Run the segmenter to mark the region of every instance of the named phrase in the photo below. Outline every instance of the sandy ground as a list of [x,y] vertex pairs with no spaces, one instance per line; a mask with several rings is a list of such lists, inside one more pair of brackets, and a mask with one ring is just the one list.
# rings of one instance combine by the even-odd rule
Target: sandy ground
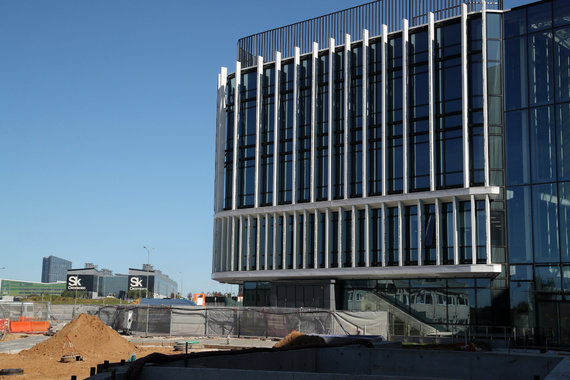
[[[177,342],[200,340],[201,344],[193,344],[189,352],[210,350],[252,347],[270,347],[276,342],[269,340],[247,339],[211,339],[175,337],[156,337],[146,338],[121,336],[116,331],[104,325],[97,317],[83,314],[68,324],[60,331],[53,336],[39,343],[32,345],[38,340],[24,334],[11,334],[6,336],[4,341],[0,341],[0,352],[3,343],[11,344],[16,341],[23,343],[22,348],[28,348],[16,354],[0,353],[0,369],[19,368],[24,370],[24,375],[0,376],[0,379],[16,379],[44,380],[61,379],[68,380],[75,374],[79,380],[90,376],[90,368],[102,363],[106,360],[112,363],[128,360],[133,353],[140,358],[155,352],[166,354],[180,354],[180,351],[174,351],[173,344]],[[84,360],[67,363],[60,363],[61,356],[70,354],[81,355]],[[31,343],[26,345],[26,340]]]

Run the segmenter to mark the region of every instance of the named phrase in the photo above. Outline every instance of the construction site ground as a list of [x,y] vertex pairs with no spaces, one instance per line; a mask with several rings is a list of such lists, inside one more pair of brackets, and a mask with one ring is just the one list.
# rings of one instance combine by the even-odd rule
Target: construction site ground
[[[199,342],[189,344],[189,352],[257,347],[272,347],[277,341],[272,339],[242,338],[212,338],[192,336],[184,337],[146,337],[122,335],[105,325],[96,316],[81,315],[53,336],[18,334],[8,334],[0,343],[0,369],[19,368],[24,370],[23,375],[10,376],[9,379],[62,379],[69,380],[73,374],[79,378],[87,378],[90,374],[90,368],[102,363],[107,360],[111,363],[129,359],[133,353],[139,358],[155,352],[167,354],[178,354],[185,351],[175,351],[174,346],[186,346],[181,342]],[[67,363],[60,362],[61,356],[80,355],[84,360]]]

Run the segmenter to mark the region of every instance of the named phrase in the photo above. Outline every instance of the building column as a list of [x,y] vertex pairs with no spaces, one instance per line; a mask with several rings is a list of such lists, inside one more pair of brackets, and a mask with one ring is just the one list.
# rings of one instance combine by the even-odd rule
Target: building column
[[247,249],[247,247],[243,248],[243,239],[244,217],[240,215],[239,220],[239,232],[238,241],[239,243],[237,255],[238,267],[238,271],[242,271],[242,263],[243,249]]
[[363,29],[362,48],[362,195],[365,199],[368,195],[368,175],[367,177],[368,169],[368,123],[368,96],[367,92],[368,86],[368,59],[369,37],[369,33],[367,29]]
[[[313,266],[315,269],[318,268],[318,251],[319,233],[318,229],[319,225],[319,213],[317,209],[315,210],[314,223],[314,250],[313,254],[314,258],[314,264]],[[322,233],[325,234],[324,230]]]
[[215,212],[223,210],[224,198],[224,154],[226,119],[226,102],[227,90],[226,86],[227,80],[227,69],[222,66],[218,79],[217,104],[216,125],[216,129],[215,178],[215,192],[214,196],[215,200]]
[[366,267],[370,267],[370,246],[369,242],[370,238],[370,205],[366,203],[365,208],[365,265]]
[[429,154],[430,176],[430,191],[435,191],[436,176],[435,167],[435,112],[434,114],[435,100],[434,82],[435,74],[435,57],[434,53],[435,45],[434,14],[429,11],[428,18],[428,94],[429,136]]
[[467,54],[469,42],[467,32],[467,4],[463,3],[461,6],[461,50],[462,72],[462,116],[463,138],[463,157],[464,187],[467,188],[470,186],[470,163],[469,140],[469,106],[468,83],[468,58]]
[[402,22],[403,26],[402,35],[402,101],[403,145],[403,192],[404,194],[408,193],[409,183],[408,179],[409,175],[408,148],[409,141],[408,140],[409,131],[408,110],[408,56],[409,34],[408,28],[410,27],[407,19],[403,19]]
[[349,34],[345,34],[344,55],[344,81],[343,98],[344,118],[343,122],[344,126],[344,160],[343,167],[344,171],[343,175],[344,189],[344,198],[347,199],[349,194],[348,187],[349,189],[348,176],[348,171],[349,139],[349,125],[348,121],[350,112],[349,107],[349,100],[350,70],[348,69],[349,63],[349,55],[351,51],[351,38]]
[[332,38],[330,38],[329,43],[329,80],[328,103],[328,200],[332,202],[332,174],[333,146],[333,101],[334,79],[334,66],[335,40]]
[[472,251],[472,264],[477,264],[477,236],[476,213],[476,205],[475,196],[471,194],[471,216],[470,214],[471,220],[471,229]]
[[293,213],[293,225],[292,232],[293,236],[292,243],[292,265],[293,269],[297,269],[297,254],[299,234],[298,227],[298,214],[295,210]]
[[253,250],[254,244],[252,244],[253,233],[252,230],[253,223],[251,215],[247,215],[247,236],[246,259],[246,270],[249,271],[251,270],[252,266]]
[[317,92],[316,88],[317,78],[316,79],[317,71],[316,69],[318,56],[318,44],[313,41],[311,61],[311,140],[310,163],[310,201],[315,203],[316,197],[315,195],[316,191],[316,177],[315,173],[316,161],[316,108]]
[[308,214],[307,210],[303,210],[303,237],[302,252],[303,260],[302,269],[306,269],[307,267],[308,257],[307,238],[308,230],[307,225],[308,227]]
[[441,265],[441,221],[440,202],[438,198],[436,198],[435,201],[435,224],[436,246],[436,265]]
[[[388,53],[387,49],[388,45],[388,30],[387,25],[383,24],[382,26],[381,47],[382,71],[382,82],[381,87],[382,95],[381,106],[382,138],[382,195],[385,196],[388,194],[387,189],[387,167],[386,163],[387,157],[387,103],[386,99],[387,95],[387,61]],[[385,264],[383,258],[383,266]]]
[[234,106],[234,145],[233,156],[232,189],[232,208],[233,210],[237,209],[237,183],[238,155],[238,139],[239,135],[238,131],[240,115],[240,99],[241,75],[241,64],[238,60],[236,63],[235,79]]
[[258,213],[257,218],[256,239],[256,247],[255,264],[254,266],[255,270],[260,270],[261,266],[260,260],[261,242],[261,217]]
[[273,270],[277,269],[276,261],[277,259],[279,247],[278,246],[278,239],[277,235],[278,231],[278,215],[277,213],[273,213],[273,251],[272,268]]
[[489,159],[489,140],[488,105],[488,81],[487,72],[488,68],[487,45],[487,36],[486,3],[484,0],[482,3],[482,56],[483,64],[482,62],[483,70],[482,77],[483,81],[482,85],[483,95],[483,113],[484,135],[484,165],[485,185],[487,188],[490,184]]
[[279,120],[280,103],[279,105],[280,97],[280,86],[279,88],[281,69],[281,53],[277,51],[275,54],[275,76],[274,109],[274,144],[273,187],[273,206],[278,206],[279,174],[279,154],[280,136]]
[[403,229],[405,207],[403,206],[402,202],[398,202],[398,238],[399,236],[398,243],[398,264],[399,266],[403,266],[403,241],[404,237],[403,235],[404,227]]
[[486,221],[486,262],[487,264],[491,264],[492,255],[491,236],[491,216],[490,199],[489,195],[486,195],[485,198]]
[[326,208],[325,213],[325,264],[325,268],[330,268],[330,262],[329,258],[330,252],[330,213],[329,208]]
[[296,204],[297,200],[297,181],[298,159],[297,149],[298,145],[298,123],[299,125],[298,116],[299,92],[299,77],[300,55],[300,51],[299,47],[294,47],[294,66],[293,81],[294,79],[293,88],[293,139],[292,144],[293,148],[292,157],[292,204]]
[[352,267],[356,267],[356,207],[352,205],[352,222],[350,226],[350,231],[352,239],[351,240]]
[[419,266],[423,265],[423,259],[422,255],[423,251],[423,226],[425,225],[423,211],[423,203],[420,199],[417,202],[417,214],[418,232],[417,237],[418,241],[417,245],[418,253],[418,264]]
[[264,270],[268,270],[268,263],[269,249],[268,251],[269,245],[269,215],[265,213],[264,219],[265,217],[265,229],[264,250],[264,254],[265,252],[264,259]]
[[386,207],[384,203],[382,203],[381,210],[382,208],[381,229],[381,235],[382,233],[381,240],[381,255],[382,267],[386,267]]
[[255,156],[255,165],[254,188],[254,207],[257,208],[259,207],[259,195],[260,191],[259,186],[260,162],[260,147],[261,123],[262,93],[263,57],[258,56],[257,63],[257,77],[256,100],[256,133]]
[[343,207],[339,207],[337,211],[339,216],[338,218],[337,227],[338,231],[337,252],[337,263],[338,268],[342,268],[343,243],[344,242],[343,227],[344,212],[342,208]]
[[458,209],[457,198],[453,197],[452,205],[453,209],[453,243],[454,251],[453,249],[454,255],[454,264],[457,265],[459,264],[459,250],[458,227],[458,220],[459,214]]

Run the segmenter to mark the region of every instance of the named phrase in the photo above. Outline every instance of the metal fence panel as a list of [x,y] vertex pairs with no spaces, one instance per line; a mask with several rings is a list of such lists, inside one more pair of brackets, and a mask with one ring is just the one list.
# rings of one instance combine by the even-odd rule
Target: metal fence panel
[[172,308],[171,331],[171,335],[176,336],[203,336],[205,333],[205,323],[204,310],[195,308]]

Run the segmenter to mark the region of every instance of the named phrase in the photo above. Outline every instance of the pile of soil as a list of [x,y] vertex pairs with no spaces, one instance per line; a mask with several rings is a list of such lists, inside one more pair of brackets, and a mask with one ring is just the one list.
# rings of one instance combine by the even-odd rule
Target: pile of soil
[[286,336],[281,340],[274,345],[273,348],[286,347],[296,346],[315,345],[324,345],[325,341],[322,337],[310,335],[306,335],[294,330]]
[[126,340],[114,330],[106,325],[96,316],[81,314],[78,318],[73,320],[53,336],[47,340],[36,345],[32,348],[22,352],[23,356],[30,357],[45,356],[59,358],[62,354],[62,349],[64,355],[71,355],[71,350],[67,341],[68,336],[73,346],[73,353],[76,355],[81,355],[85,357],[92,355],[98,356],[102,354],[110,356],[115,355],[121,355],[128,356],[128,354],[135,351],[136,346]]

